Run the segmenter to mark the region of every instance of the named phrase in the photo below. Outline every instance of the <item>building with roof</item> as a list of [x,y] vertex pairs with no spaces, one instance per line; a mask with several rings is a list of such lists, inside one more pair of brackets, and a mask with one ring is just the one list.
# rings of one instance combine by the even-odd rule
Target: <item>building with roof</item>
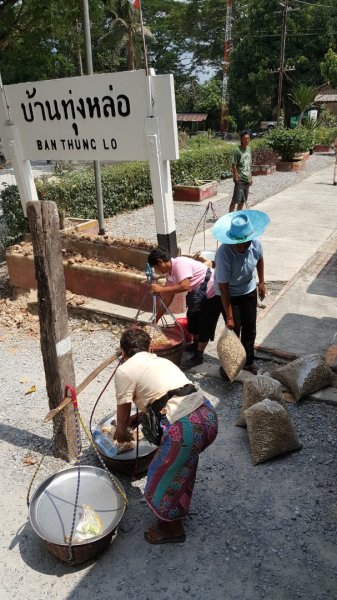
[[205,131],[205,125],[208,114],[206,113],[177,113],[176,116],[178,125],[182,128],[184,128],[183,123],[190,123],[189,130],[194,133],[197,133],[199,129],[199,124],[203,122],[203,126],[202,130]]
[[332,114],[337,116],[337,90],[333,88],[327,83],[319,87],[319,90],[316,96],[314,101],[315,105],[320,106],[325,105],[326,107]]

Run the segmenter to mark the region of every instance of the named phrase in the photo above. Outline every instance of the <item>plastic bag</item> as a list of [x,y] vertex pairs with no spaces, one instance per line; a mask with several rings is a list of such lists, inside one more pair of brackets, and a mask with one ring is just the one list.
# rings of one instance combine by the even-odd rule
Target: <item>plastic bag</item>
[[301,448],[302,446],[299,440],[286,409],[279,403],[266,398],[261,402],[255,404],[245,411],[244,415],[246,420],[252,459],[254,465],[264,462],[272,458]]
[[281,383],[267,376],[258,376],[253,380],[245,381],[243,384],[242,399],[242,405],[239,418],[235,425],[242,427],[246,427],[246,421],[244,415],[244,411],[248,409],[249,407],[266,398],[283,404],[282,393],[282,387]]
[[101,534],[104,528],[103,523],[99,516],[90,505],[83,504],[83,512],[77,525],[74,538],[75,540],[80,541],[92,538]]
[[332,384],[333,378],[333,374],[323,357],[318,354],[311,354],[298,359],[282,367],[271,371],[272,377],[288,387],[298,402],[303,397],[312,393],[324,387]]
[[246,360],[246,352],[241,342],[235,333],[231,330],[225,327],[217,343],[217,350],[220,362],[224,370],[230,381],[234,381],[237,376],[245,364]]

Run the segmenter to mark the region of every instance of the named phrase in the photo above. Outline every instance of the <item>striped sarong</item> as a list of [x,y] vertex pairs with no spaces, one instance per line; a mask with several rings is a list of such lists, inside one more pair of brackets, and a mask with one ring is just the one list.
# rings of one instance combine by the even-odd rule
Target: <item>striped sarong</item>
[[209,401],[205,401],[201,406],[188,415],[180,419],[171,425],[166,418],[162,418],[163,434],[161,443],[149,467],[145,492],[145,498],[150,508],[160,520],[170,521],[182,518],[187,515],[191,500],[200,453],[215,440],[218,428],[217,417],[215,410]]

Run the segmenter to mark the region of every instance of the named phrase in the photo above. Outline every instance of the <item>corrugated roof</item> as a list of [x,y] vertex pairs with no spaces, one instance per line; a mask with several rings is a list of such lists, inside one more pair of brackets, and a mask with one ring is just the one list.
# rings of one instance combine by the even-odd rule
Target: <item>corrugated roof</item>
[[208,115],[207,113],[176,113],[177,121],[194,122],[201,122],[206,120]]
[[337,91],[333,91],[330,93],[321,93],[317,94],[314,101],[316,102],[323,103],[333,102],[337,102]]
[[315,97],[315,102],[320,103],[337,102],[337,89],[332,88],[329,83],[325,83],[320,86],[319,86],[317,95]]

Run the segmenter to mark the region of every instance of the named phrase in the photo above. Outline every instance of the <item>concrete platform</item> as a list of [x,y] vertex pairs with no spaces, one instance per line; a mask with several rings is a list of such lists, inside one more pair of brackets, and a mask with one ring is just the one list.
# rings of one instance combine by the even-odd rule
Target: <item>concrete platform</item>
[[[271,222],[262,237],[265,259],[265,281],[288,281],[300,270],[303,265],[320,247],[336,228],[337,216],[337,189],[331,184],[334,165],[332,165],[289,188],[256,204],[253,209],[264,211],[270,216]],[[206,239],[206,250],[215,251],[219,245],[208,228],[205,233]],[[204,233],[200,232],[195,236],[192,249],[193,252],[204,249]],[[178,242],[183,252],[187,252],[190,243],[190,239]]]
[[333,368],[337,368],[337,276],[337,229],[329,237],[318,250],[302,267],[283,289],[276,301],[259,315],[256,342],[260,346],[283,351],[300,356],[310,353],[319,353],[324,355],[329,365]]
[[[257,204],[256,209],[264,211],[270,216],[271,223],[262,237],[265,260],[265,278],[268,291],[268,282],[281,281],[287,282],[278,297],[269,306],[267,297],[267,308],[259,314],[256,343],[260,347],[268,349],[285,358],[300,356],[310,353],[322,353],[332,368],[337,368],[337,189],[330,183],[333,179],[333,164],[293,186]],[[206,249],[212,251],[217,249],[217,241],[213,238],[210,227],[206,232]],[[204,248],[204,233],[195,236],[193,251]],[[181,250],[186,251],[188,242],[180,242]]]
[[[102,316],[113,317],[127,321],[134,322],[137,314],[137,309],[91,298],[87,298],[85,303],[73,308],[73,312],[81,313],[88,312],[86,313],[97,314]],[[149,323],[153,313],[142,311],[139,315],[137,320],[141,323]],[[175,314],[176,318],[184,317],[186,316],[185,312]],[[173,323],[173,319],[168,315],[166,319],[169,324]]]

